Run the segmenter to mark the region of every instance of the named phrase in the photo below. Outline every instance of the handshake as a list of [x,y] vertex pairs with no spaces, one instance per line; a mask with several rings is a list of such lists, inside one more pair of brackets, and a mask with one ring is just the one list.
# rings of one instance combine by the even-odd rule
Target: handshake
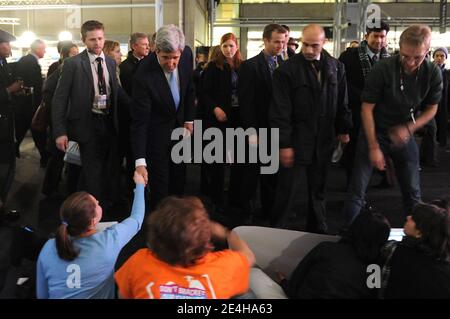
[[136,184],[143,184],[147,185],[148,181],[148,173],[146,167],[147,166],[140,165],[142,166],[137,166],[134,173],[134,178],[133,178]]

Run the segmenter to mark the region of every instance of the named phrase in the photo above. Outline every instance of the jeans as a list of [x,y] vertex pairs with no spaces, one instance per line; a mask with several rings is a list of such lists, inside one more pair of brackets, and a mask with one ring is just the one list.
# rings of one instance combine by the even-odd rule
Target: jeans
[[[419,154],[418,147],[414,138],[412,138],[402,147],[394,147],[388,136],[380,135],[377,139],[384,156],[389,155],[392,159],[401,191],[405,216],[411,214],[413,207],[421,201],[420,181],[419,170]],[[372,174],[373,168],[370,162],[366,137],[364,132],[361,131],[358,139],[358,143],[355,156],[352,178],[348,190],[348,197],[344,205],[344,214],[346,218],[346,226],[349,226],[354,219],[365,205],[365,194]]]

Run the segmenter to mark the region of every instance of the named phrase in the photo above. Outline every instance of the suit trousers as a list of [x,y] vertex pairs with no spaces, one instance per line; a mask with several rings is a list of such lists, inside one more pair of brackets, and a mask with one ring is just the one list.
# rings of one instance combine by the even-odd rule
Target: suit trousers
[[[184,194],[184,190],[186,175],[186,163],[175,164],[170,157],[171,147],[167,153],[162,156],[155,156],[147,160],[148,166],[150,203],[149,201],[151,212],[155,209],[161,200],[168,196],[174,195],[181,196]],[[152,153],[151,149],[149,153]],[[152,155],[157,155],[153,153]]]
[[[308,209],[307,207],[306,231],[318,233],[326,233],[327,229],[326,218],[325,191],[327,177],[329,169],[331,158],[316,159],[310,164],[301,165],[297,164],[292,168],[280,167],[278,174],[277,186],[274,205],[273,206],[271,220],[271,226],[281,228],[287,226],[288,218],[291,213],[295,213],[300,216],[295,210],[295,203],[307,194]],[[300,186],[306,182],[307,192],[303,193]]]
[[113,127],[112,119],[110,115],[99,115],[92,113],[94,120],[94,124],[93,133],[90,139],[87,143],[80,143],[80,153],[82,165],[81,176],[78,189],[87,191],[95,197],[101,202],[113,202],[119,198],[119,179],[120,167],[118,153],[118,143],[116,134]]

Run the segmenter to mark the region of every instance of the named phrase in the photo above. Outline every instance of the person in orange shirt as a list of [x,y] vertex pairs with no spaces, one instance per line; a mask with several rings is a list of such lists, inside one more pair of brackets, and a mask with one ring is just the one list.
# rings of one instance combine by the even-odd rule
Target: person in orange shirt
[[[124,264],[115,274],[115,278],[121,298],[134,299],[226,299],[246,293],[249,288],[250,267],[255,263],[255,256],[245,242],[234,232],[228,230],[221,225],[210,220],[204,206],[198,198],[194,197],[179,198],[175,197],[167,197],[147,219],[147,243],[149,248],[140,249],[132,256]],[[213,240],[218,241],[222,240],[227,242],[229,248],[221,251],[214,251]]]

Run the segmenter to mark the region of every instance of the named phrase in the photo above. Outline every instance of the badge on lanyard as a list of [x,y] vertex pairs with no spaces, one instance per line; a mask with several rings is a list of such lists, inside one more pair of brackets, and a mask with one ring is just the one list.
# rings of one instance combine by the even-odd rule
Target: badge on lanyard
[[97,104],[97,108],[103,110],[107,108],[107,95],[98,95],[96,96]]

